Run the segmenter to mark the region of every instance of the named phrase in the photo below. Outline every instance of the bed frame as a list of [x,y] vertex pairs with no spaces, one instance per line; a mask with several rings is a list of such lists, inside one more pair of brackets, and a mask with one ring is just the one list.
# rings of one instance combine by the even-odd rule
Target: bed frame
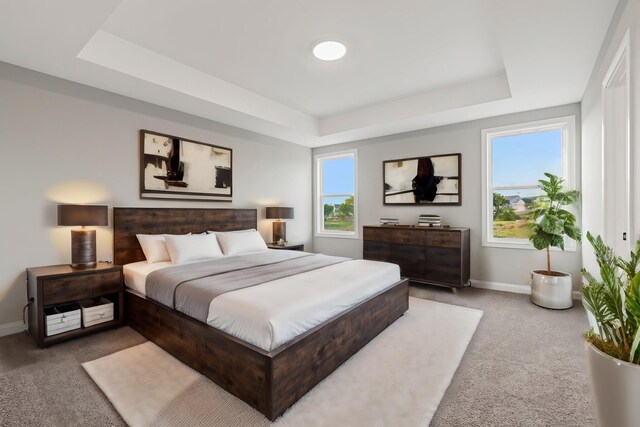
[[[275,350],[268,352],[133,292],[125,292],[125,317],[131,327],[187,365],[205,375],[220,386],[258,410],[272,421],[398,318],[408,309],[408,280],[403,279],[348,310],[328,320]],[[256,228],[258,215],[255,209],[230,209],[114,208],[114,263],[121,265],[145,259],[135,234],[178,234],[208,230],[227,231]]]

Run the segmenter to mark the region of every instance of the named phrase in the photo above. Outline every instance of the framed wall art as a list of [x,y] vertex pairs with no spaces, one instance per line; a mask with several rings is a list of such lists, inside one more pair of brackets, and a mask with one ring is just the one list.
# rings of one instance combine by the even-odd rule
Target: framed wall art
[[195,200],[232,202],[232,149],[146,130],[140,130],[140,198]]
[[391,160],[383,161],[383,205],[461,205],[461,153],[449,154]]

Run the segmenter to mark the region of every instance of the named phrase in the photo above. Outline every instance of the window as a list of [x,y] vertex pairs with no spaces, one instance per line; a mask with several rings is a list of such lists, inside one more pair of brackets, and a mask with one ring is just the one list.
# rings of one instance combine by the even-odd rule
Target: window
[[[575,116],[560,118],[482,130],[483,151],[483,246],[519,248],[533,248],[528,239],[530,232],[527,224],[531,211],[535,207],[542,192],[538,187],[538,180],[544,179],[544,172],[552,173],[565,179],[565,188],[574,188],[575,183],[574,174]],[[568,240],[566,249],[575,249],[574,241]]]
[[320,155],[316,156],[317,185],[316,214],[316,235],[336,237],[357,238],[357,224],[356,173],[357,169],[356,150]]

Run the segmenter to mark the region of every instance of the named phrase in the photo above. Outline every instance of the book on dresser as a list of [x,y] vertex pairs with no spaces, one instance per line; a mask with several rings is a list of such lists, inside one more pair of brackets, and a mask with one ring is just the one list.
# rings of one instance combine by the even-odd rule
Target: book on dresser
[[459,288],[467,285],[470,279],[470,233],[469,228],[457,227],[440,227],[406,226],[400,225],[395,227],[375,226],[363,226],[363,258],[394,263],[400,266],[402,276],[408,278],[414,282]]

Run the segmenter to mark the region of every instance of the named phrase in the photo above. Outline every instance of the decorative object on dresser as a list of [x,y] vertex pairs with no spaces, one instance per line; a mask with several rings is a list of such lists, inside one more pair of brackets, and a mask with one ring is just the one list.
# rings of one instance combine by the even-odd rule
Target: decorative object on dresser
[[421,214],[418,219],[418,225],[421,226],[441,226],[442,224],[442,220],[440,215],[430,214]]
[[85,226],[106,226],[108,223],[108,211],[107,206],[101,205],[78,205],[64,204],[58,206],[58,210],[57,217],[59,226],[82,226],[81,230],[71,230],[71,249],[72,253],[71,266],[75,268],[90,268],[96,266],[96,231],[92,229],[86,229]]
[[284,249],[289,250],[304,251],[304,245],[302,244],[291,244],[279,245],[271,243],[266,246],[270,249]]
[[465,286],[470,281],[470,228],[438,227],[424,227],[400,225],[395,227],[369,226],[363,226],[363,258],[394,263],[400,266],[402,276],[413,282],[460,288]]
[[423,157],[389,160],[383,162],[383,205],[422,205],[427,204],[450,205],[461,205],[461,153],[437,155],[427,157]]
[[[27,286],[29,302],[29,331],[39,346],[44,347],[76,337],[121,325],[123,321],[123,286],[121,266],[101,262],[91,269],[74,269],[67,265],[61,265],[27,268]],[[92,314],[104,318],[102,323],[95,322]],[[96,307],[90,307],[94,304],[93,299],[98,299],[99,303]],[[67,323],[73,324],[73,328],[59,325]]]
[[291,207],[266,207],[266,219],[275,219],[272,225],[273,230],[272,239],[272,245],[284,246],[287,242],[286,235],[286,224],[285,219],[294,219],[294,209]]
[[400,223],[399,222],[398,218],[392,217],[383,217],[381,218],[380,219],[380,224],[383,225],[397,225]]
[[218,201],[232,202],[232,149],[146,130],[140,130],[140,198]]
[[[128,325],[187,365],[195,369],[272,420],[276,418],[404,313],[408,308],[408,280],[400,280],[343,312],[271,351],[264,350],[139,294],[126,291],[126,308]],[[182,234],[199,230],[230,231],[257,228],[257,211],[253,209],[181,209],[159,208],[114,208],[114,261],[121,265],[145,260],[135,234]]]

